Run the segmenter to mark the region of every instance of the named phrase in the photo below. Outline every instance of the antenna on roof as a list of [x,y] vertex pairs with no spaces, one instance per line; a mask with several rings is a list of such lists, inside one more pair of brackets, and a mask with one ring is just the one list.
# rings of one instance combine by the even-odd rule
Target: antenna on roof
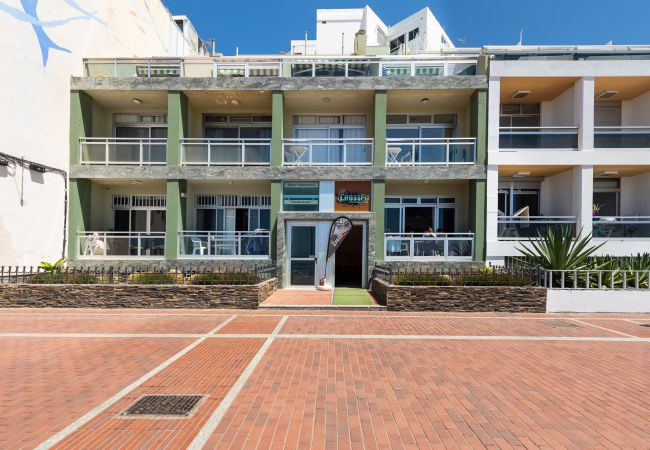
[[458,39],[457,37],[458,42],[463,45],[466,45],[467,39],[466,37],[459,37]]
[[519,35],[519,43],[518,41],[517,46],[522,46],[523,44],[523,37],[524,29],[521,29]]

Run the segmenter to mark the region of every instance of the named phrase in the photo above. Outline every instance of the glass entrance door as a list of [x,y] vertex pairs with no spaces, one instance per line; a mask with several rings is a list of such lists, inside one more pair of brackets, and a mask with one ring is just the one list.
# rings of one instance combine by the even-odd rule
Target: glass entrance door
[[290,224],[288,229],[289,233],[289,243],[288,247],[289,253],[289,284],[293,286],[314,286],[316,283],[316,265],[317,261],[316,246],[316,225]]

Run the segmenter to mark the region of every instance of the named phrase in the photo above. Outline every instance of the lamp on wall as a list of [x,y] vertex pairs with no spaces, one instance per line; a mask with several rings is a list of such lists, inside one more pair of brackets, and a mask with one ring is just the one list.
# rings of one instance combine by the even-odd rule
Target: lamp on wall
[[41,173],[45,173],[47,169],[45,166],[38,164],[34,163],[30,163],[28,167],[29,167],[30,170]]
[[132,102],[135,104],[139,105],[143,103],[144,102],[140,99],[138,98],[134,98],[133,97]]

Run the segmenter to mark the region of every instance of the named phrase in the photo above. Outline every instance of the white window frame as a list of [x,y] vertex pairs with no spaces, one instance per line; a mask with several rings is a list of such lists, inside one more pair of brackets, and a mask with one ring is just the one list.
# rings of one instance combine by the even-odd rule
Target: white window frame
[[[439,209],[454,209],[454,230],[458,230],[458,214],[457,201],[456,197],[441,195],[433,195],[431,196],[386,196],[385,199],[400,199],[400,203],[389,203],[385,202],[384,209],[399,209],[399,216],[400,228],[398,233],[406,233],[405,228],[405,208],[410,207],[431,207],[433,211],[434,224],[433,225],[434,233],[440,226],[438,212]],[[440,199],[453,199],[454,203],[440,203]],[[416,203],[404,203],[403,199],[416,199]],[[423,200],[435,200],[435,202],[427,203],[423,203]]]

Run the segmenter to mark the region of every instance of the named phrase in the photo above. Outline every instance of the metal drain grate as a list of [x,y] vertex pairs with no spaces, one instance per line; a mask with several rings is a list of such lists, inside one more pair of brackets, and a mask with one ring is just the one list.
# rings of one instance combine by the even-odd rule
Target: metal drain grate
[[564,328],[568,328],[577,327],[577,325],[573,323],[562,320],[543,320],[545,321],[541,321],[546,325],[551,327]]
[[191,413],[203,396],[201,395],[145,395],[125,411],[122,415],[129,416],[187,416]]

